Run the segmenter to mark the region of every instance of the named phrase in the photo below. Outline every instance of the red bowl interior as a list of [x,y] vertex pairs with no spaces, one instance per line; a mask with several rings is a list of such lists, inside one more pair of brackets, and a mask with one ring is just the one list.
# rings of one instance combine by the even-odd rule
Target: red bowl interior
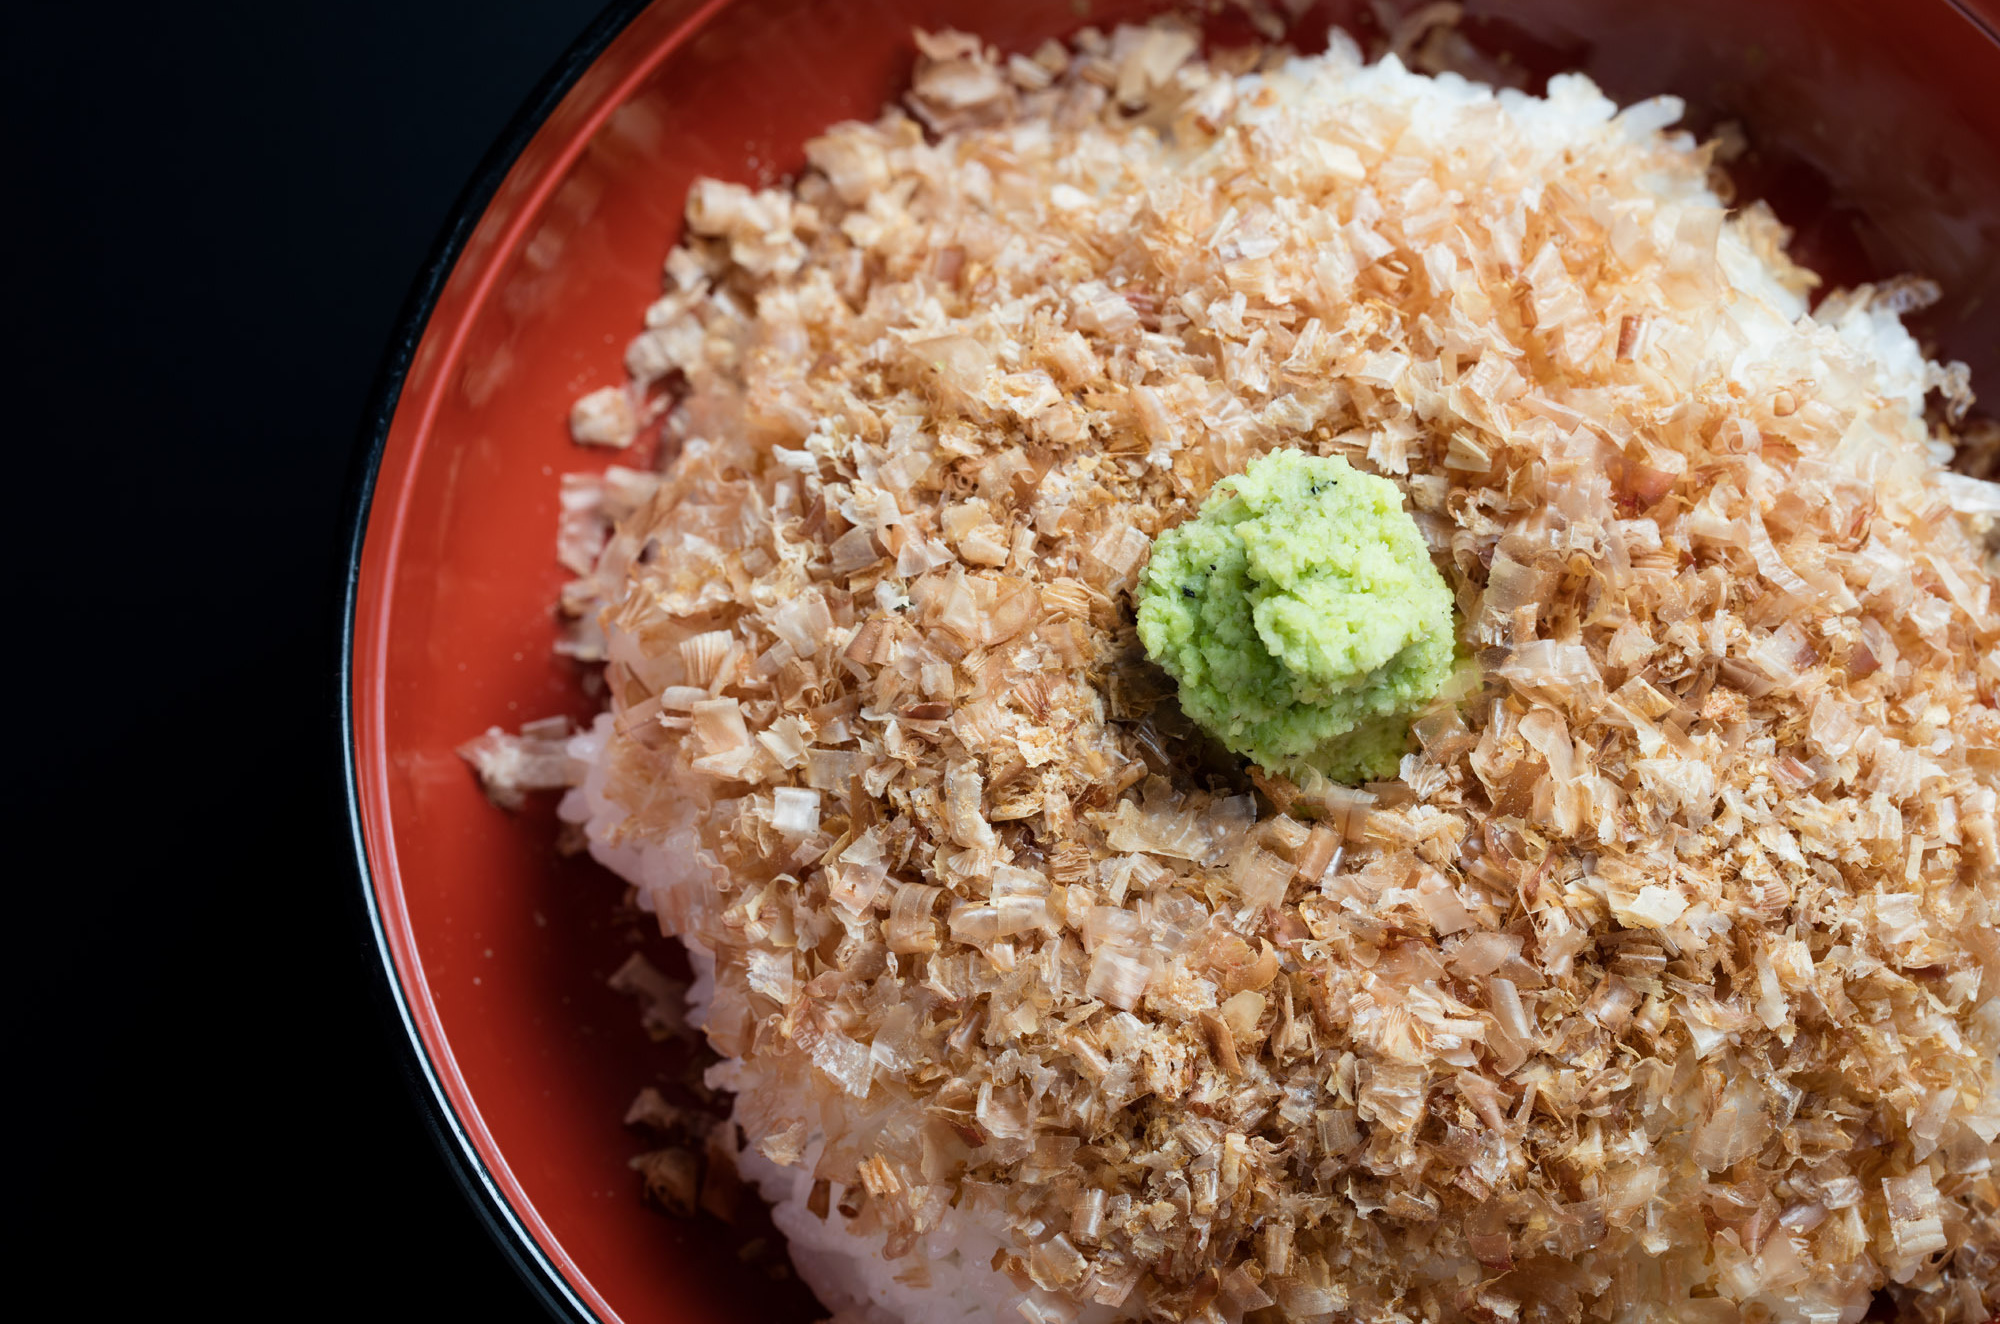
[[[602,1320],[813,1319],[803,1291],[740,1264],[719,1225],[672,1221],[643,1207],[627,1158],[642,1147],[618,1122],[635,1091],[687,1066],[641,1034],[633,1007],[604,983],[634,946],[636,926],[615,916],[621,885],[587,861],[557,857],[550,804],[509,816],[490,807],[452,749],[487,726],[591,709],[574,668],[552,655],[558,474],[603,463],[567,441],[565,411],[579,392],[622,379],[622,351],[658,286],[689,182],[701,174],[765,183],[799,167],[804,140],[839,118],[871,117],[909,75],[911,26],[968,28],[1009,50],[1160,7],[1140,0],[738,0],[663,0],[638,14],[583,73],[522,152],[478,221],[427,316],[385,437],[360,555],[351,638],[353,763],[371,896],[408,1017],[472,1151],[534,1245]],[[1991,391],[2000,391],[2000,50],[1991,34],[2000,0],[1686,0],[1671,6],[1595,0],[1469,0],[1462,31],[1530,78],[1581,67],[1624,101],[1668,90],[1687,96],[1696,125],[1739,120],[1755,148],[1738,176],[1798,228],[1805,255],[1840,280],[1921,271],[1948,291],[1922,328]],[[1316,48],[1336,17],[1367,39],[1395,4],[1318,4],[1294,28],[1300,45]]]

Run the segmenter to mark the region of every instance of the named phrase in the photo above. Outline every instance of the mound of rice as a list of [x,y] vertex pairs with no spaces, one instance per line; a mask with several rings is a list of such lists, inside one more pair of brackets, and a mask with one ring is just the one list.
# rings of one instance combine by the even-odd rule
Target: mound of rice
[[[1004,59],[957,33],[925,37],[908,111],[830,129],[793,190],[700,184],[623,386],[578,403],[577,438],[616,446],[657,425],[664,465],[569,480],[564,541],[578,656],[604,659],[610,709],[567,753],[586,773],[563,812],[697,962],[696,1006],[758,1182],[806,1280],[848,1320],[1859,1320],[1882,1287],[1903,1318],[1978,1323],[2000,1308],[2000,938],[2000,632],[1987,547],[2000,490],[1945,468],[1967,400],[1964,370],[1930,364],[1898,321],[1922,284],[1841,292],[1806,315],[1811,286],[1767,209],[1727,210],[1672,97],[1618,109],[1581,76],[1552,79],[1545,99],[1363,61],[1341,38],[1322,59],[1198,52],[1190,33],[1159,25]],[[1129,592],[1155,537],[1252,456],[1279,446],[1338,456],[1398,483],[1454,593],[1472,669],[1417,725],[1396,781],[1351,788],[1241,768],[1201,741],[1134,640]]]

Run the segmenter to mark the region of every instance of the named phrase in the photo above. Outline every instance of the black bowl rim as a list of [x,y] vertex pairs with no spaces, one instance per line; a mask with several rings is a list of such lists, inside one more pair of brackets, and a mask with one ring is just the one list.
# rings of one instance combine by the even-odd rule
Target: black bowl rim
[[446,1092],[417,1027],[390,950],[369,862],[361,806],[353,697],[355,627],[362,556],[377,478],[403,385],[434,310],[469,241],[518,158],[585,73],[652,0],[611,0],[530,92],[462,189],[405,300],[379,366],[351,459],[341,525],[337,684],[335,735],[339,739],[346,827],[354,867],[365,956],[379,1011],[393,1023],[402,1073],[434,1144],[471,1209],[526,1286],[552,1317],[575,1324],[603,1323],[542,1248],[506,1198]]

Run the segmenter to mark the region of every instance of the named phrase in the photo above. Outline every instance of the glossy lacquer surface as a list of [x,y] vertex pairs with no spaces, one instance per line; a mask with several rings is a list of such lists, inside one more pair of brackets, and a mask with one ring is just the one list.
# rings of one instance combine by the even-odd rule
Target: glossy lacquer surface
[[[385,398],[373,492],[361,510],[349,661],[350,758],[365,888],[406,1025],[428,1069],[446,1140],[562,1310],[633,1322],[812,1318],[803,1294],[740,1264],[715,1226],[671,1222],[643,1206],[625,1160],[640,1146],[618,1121],[636,1089],[679,1065],[639,1031],[633,1009],[604,980],[631,949],[633,925],[613,917],[622,887],[588,862],[557,857],[549,805],[508,816],[488,806],[452,749],[487,726],[591,709],[573,668],[552,656],[558,475],[603,461],[570,445],[563,421],[576,394],[621,379],[621,353],[658,285],[689,181],[704,173],[747,182],[777,180],[801,164],[803,141],[832,120],[873,114],[909,74],[911,27],[958,25],[1010,49],[1158,8],[1140,3],[949,0],[665,0],[605,26],[577,59],[590,59],[504,173],[409,327],[415,351],[396,358]],[[1470,0],[1460,31],[1500,69],[1530,79],[1581,67],[1623,101],[1671,90],[1688,97],[1696,125],[1738,120],[1755,148],[1741,175],[1799,229],[1804,254],[1846,280],[1918,270],[1949,291],[1923,325],[1946,353],[1973,363],[1977,385],[2000,385],[2000,49],[1990,36],[1993,0],[1964,8],[1937,0],[1678,0],[1673,5],[1582,0]],[[1394,5],[1315,5],[1295,25],[1297,44],[1316,49],[1336,18],[1371,40]]]

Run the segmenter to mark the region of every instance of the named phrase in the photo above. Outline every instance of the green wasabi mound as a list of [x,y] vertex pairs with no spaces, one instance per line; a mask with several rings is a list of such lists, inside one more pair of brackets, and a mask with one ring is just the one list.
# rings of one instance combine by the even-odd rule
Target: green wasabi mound
[[1310,767],[1339,782],[1393,777],[1408,736],[1409,715],[1440,693],[1454,668],[1453,600],[1396,488],[1387,480],[1359,473],[1343,460],[1283,449],[1266,455],[1217,485],[1195,517],[1158,537],[1139,592],[1137,630],[1150,657],[1178,681],[1182,709],[1232,750],[1273,771],[1296,774]]

